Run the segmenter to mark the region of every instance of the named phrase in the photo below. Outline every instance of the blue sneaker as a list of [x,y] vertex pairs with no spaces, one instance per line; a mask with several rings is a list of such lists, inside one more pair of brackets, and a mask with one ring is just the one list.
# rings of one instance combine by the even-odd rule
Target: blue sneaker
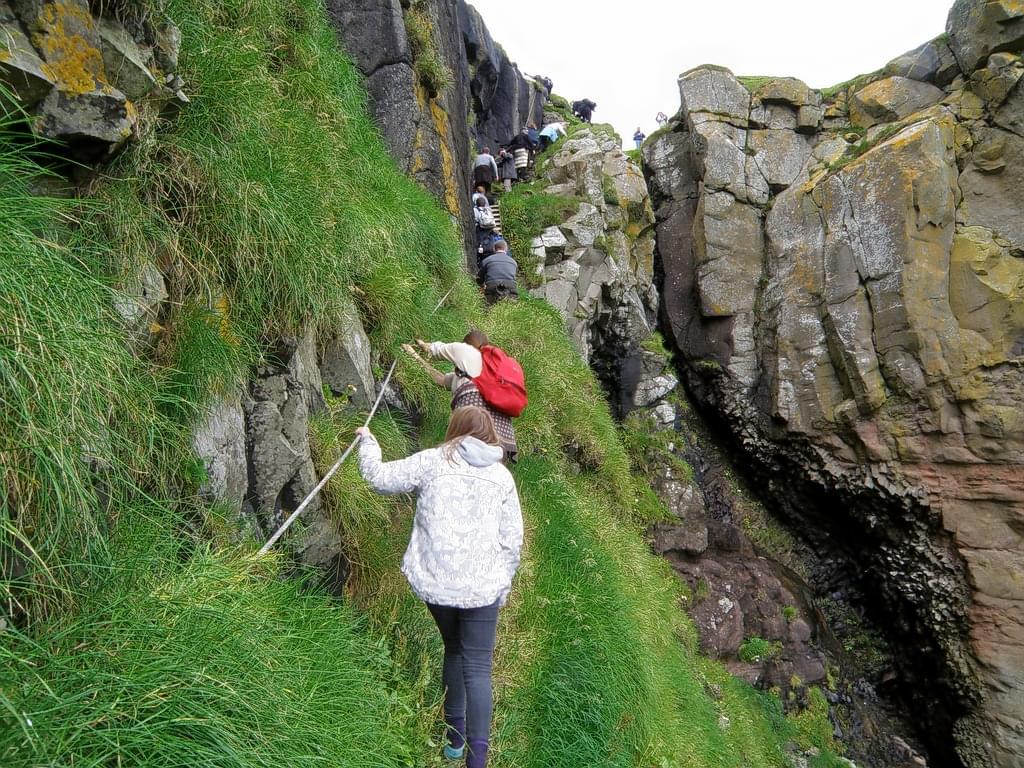
[[457,749],[454,748],[450,745],[445,745],[443,752],[444,757],[449,760],[455,761],[463,758],[465,751],[465,744]]

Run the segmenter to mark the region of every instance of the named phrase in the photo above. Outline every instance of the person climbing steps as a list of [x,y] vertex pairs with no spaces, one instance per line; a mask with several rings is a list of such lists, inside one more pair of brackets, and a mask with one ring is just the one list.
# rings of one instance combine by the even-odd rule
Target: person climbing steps
[[[422,365],[435,384],[450,390],[452,394],[452,409],[468,405],[483,407],[492,417],[508,462],[513,464],[517,459],[518,451],[512,417],[485,400],[476,381],[484,372],[483,348],[492,346],[486,334],[473,328],[464,338],[462,342],[427,342],[419,339],[415,342],[424,353],[434,358],[442,358],[454,364],[455,371],[447,374],[440,372],[420,356],[412,345],[406,344],[401,348]],[[525,405],[525,387],[521,395]]]
[[515,260],[507,251],[507,243],[502,239],[495,242],[495,252],[483,259],[481,263],[480,278],[488,304],[492,305],[504,299],[519,298],[516,284],[517,264]]
[[498,178],[498,168],[495,159],[491,154],[490,147],[485,146],[480,153],[476,157],[474,161],[474,186],[483,186],[485,193],[490,193],[491,184]]

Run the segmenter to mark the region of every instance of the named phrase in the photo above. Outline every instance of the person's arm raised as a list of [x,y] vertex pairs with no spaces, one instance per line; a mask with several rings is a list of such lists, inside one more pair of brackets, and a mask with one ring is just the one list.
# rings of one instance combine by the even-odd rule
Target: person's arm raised
[[[435,384],[442,387],[446,387],[445,374],[436,369],[420,356],[410,344],[403,344],[402,349],[408,354],[421,364]],[[418,340],[417,343],[423,344],[425,343]]]
[[359,467],[361,475],[377,492],[386,495],[412,492],[418,488],[425,472],[427,463],[426,459],[427,451],[422,451],[401,460],[383,463],[380,445],[372,434],[367,428],[361,428],[356,432],[360,436],[359,451]]

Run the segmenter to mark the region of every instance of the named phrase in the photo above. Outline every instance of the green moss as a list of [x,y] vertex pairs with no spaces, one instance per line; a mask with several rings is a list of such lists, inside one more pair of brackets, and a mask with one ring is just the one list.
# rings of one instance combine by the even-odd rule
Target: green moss
[[[828,165],[829,172],[835,172],[841,170],[875,147],[891,138],[905,127],[905,123],[897,122],[883,126],[870,140],[866,136],[856,143],[851,145],[842,156]],[[851,127],[849,131],[863,135],[866,131],[857,127]]]
[[612,178],[606,175],[602,175],[602,190],[604,202],[608,205],[616,207],[620,205],[620,199]]
[[435,40],[434,22],[430,14],[429,8],[425,0],[413,0],[403,12],[414,68],[422,85],[426,88],[432,97],[436,97],[448,90],[454,82],[453,74],[443,59]]
[[763,86],[777,78],[770,76],[736,76],[737,81],[753,94],[756,94]]
[[512,191],[503,195],[501,201],[501,212],[503,233],[510,246],[510,250],[520,266],[520,276],[528,287],[535,287],[541,283],[537,272],[538,266],[532,252],[532,241],[547,228],[563,223],[578,211],[579,200],[545,193],[546,184],[542,182],[515,185]]
[[755,663],[765,661],[773,658],[779,655],[782,650],[782,644],[776,641],[769,641],[757,636],[753,636],[746,639],[741,643],[738,654],[739,658],[744,661],[750,663]]
[[833,753],[838,749],[833,738],[833,728],[829,718],[829,707],[827,699],[821,690],[815,687],[808,690],[808,704],[803,710],[796,714],[790,716],[790,720],[796,728],[801,742],[826,751],[822,765],[842,764],[835,760]]
[[706,600],[710,595],[710,584],[702,577],[698,579],[694,595],[696,601]]
[[663,335],[659,331],[655,331],[642,342],[641,347],[645,350],[657,354],[665,355],[669,351]]
[[788,605],[783,607],[782,612],[783,616],[787,622],[791,622],[798,617],[799,613],[796,607]]
[[821,89],[821,94],[824,101],[832,101],[842,94],[846,94],[858,91],[875,80],[879,79],[882,73],[881,69],[871,73],[859,75],[855,77],[832,86]]
[[545,113],[553,114],[566,124],[567,129],[572,126],[581,124],[581,121],[572,113],[571,104],[567,99],[556,94],[552,93],[545,107]]

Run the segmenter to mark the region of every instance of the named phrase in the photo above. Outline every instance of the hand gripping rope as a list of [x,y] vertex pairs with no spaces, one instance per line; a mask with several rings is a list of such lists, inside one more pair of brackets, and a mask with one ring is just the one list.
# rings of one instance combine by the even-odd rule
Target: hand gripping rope
[[[258,552],[257,556],[265,555],[281,537],[322,489],[347,458],[358,443],[360,438],[356,436],[337,461],[296,509],[289,516],[262,547]],[[380,387],[380,391],[362,427],[368,427],[380,404],[399,360],[396,357]],[[439,309],[454,289],[454,285],[437,304],[431,314]]]

